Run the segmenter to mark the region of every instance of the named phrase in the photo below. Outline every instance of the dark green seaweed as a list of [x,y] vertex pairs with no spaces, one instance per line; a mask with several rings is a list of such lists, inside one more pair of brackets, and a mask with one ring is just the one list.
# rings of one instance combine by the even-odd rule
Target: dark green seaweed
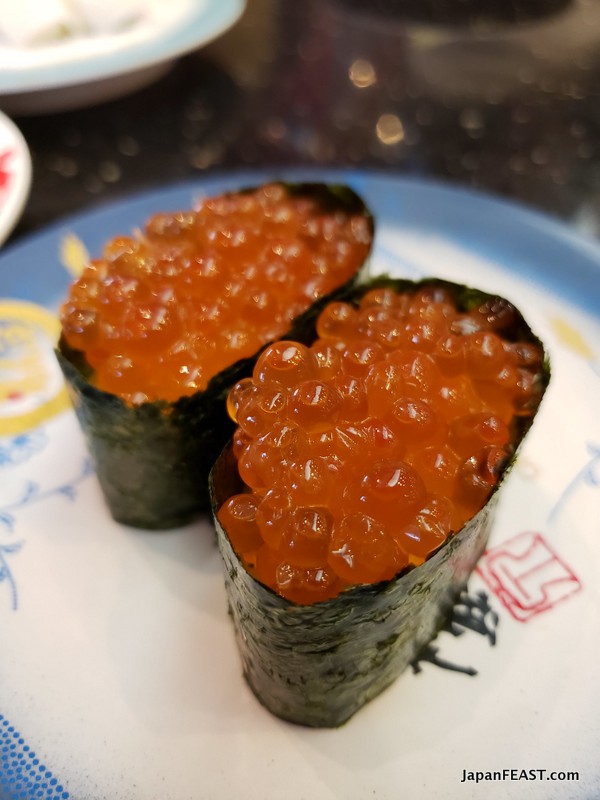
[[[208,474],[217,457],[232,434],[234,427],[226,412],[225,401],[229,388],[240,379],[250,375],[256,359],[267,343],[251,358],[239,360],[213,378],[205,390],[172,402],[152,402],[132,407],[117,396],[94,387],[90,382],[91,371],[83,353],[72,350],[61,337],[56,353],[68,385],[75,410],[87,441],[106,502],[114,519],[132,526],[149,529],[165,529],[185,524],[210,507],[208,488]],[[347,186],[310,184],[285,184],[288,193],[315,198],[324,210],[338,209],[363,213],[374,231],[373,217],[363,201]],[[328,295],[320,299],[293,321],[289,331],[282,337],[303,340],[313,332],[316,317],[326,303],[343,295],[358,279],[365,268],[364,264],[356,276]]]
[[[248,574],[215,515],[222,503],[242,487],[230,445],[222,453],[211,472],[210,483],[218,542],[224,561],[228,601],[245,678],[260,702],[274,714],[291,722],[314,727],[339,727],[366,703],[392,683],[439,630],[487,544],[500,481],[485,507],[421,566],[406,569],[390,581],[350,588],[333,598],[307,607],[281,597]],[[488,293],[444,281],[428,280],[416,283],[383,277],[349,291],[347,299],[356,301],[374,286],[390,286],[401,292],[434,283],[452,291],[460,309],[468,310],[492,297]],[[503,331],[505,338],[540,343],[519,313],[510,331]],[[516,432],[515,453],[532,420],[525,419]],[[550,378],[547,361],[540,376],[542,395]],[[502,479],[510,468],[505,465]]]

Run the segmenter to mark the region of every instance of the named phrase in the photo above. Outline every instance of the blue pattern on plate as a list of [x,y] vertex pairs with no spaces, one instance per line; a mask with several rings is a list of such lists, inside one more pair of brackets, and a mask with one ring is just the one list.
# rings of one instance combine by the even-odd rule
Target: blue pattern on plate
[[38,483],[34,481],[27,481],[19,499],[0,508],[0,536],[4,535],[5,541],[0,541],[0,584],[6,582],[10,592],[12,610],[18,610],[18,595],[16,582],[11,567],[7,561],[7,556],[11,556],[19,552],[24,544],[23,540],[17,541],[11,540],[16,528],[16,512],[35,503],[41,502],[57,495],[65,496],[71,501],[75,500],[77,493],[77,488],[82,481],[94,472],[91,459],[85,458],[79,473],[72,480],[42,491]]
[[34,752],[25,742],[19,731],[14,728],[4,716],[0,713],[0,800],[27,800],[31,799],[48,800],[68,800],[71,796],[51,771],[44,766]]
[[588,441],[587,448],[590,458],[574,477],[562,492],[558,500],[551,510],[548,517],[548,522],[553,522],[565,506],[569,501],[576,490],[583,486],[595,488],[600,488],[600,446]]
[[16,465],[24,462],[44,449],[47,444],[48,440],[44,429],[38,428],[39,429],[12,437],[0,439],[0,469]]

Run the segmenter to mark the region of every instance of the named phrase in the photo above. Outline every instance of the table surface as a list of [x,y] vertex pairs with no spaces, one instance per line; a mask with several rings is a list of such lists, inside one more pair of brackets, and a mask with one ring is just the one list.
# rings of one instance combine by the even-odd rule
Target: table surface
[[159,81],[129,96],[93,107],[59,113],[14,118],[30,146],[33,163],[32,190],[23,215],[8,242],[12,242],[58,218],[145,189],[240,168],[314,165],[370,168],[396,174],[429,177],[479,189],[547,211],[593,236],[600,234],[600,102],[600,7],[590,0],[471,0],[459,4],[445,0],[376,0],[367,4],[354,0],[249,0],[244,14],[231,30],[209,45],[181,59]]

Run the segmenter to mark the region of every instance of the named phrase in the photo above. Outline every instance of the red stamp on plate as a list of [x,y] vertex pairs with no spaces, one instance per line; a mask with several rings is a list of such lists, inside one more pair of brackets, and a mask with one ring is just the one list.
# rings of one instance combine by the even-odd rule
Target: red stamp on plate
[[528,621],[532,616],[547,610],[581,589],[581,584],[572,571],[552,549],[538,532],[527,531],[485,552],[476,569],[489,587],[499,598],[514,618],[522,622]]

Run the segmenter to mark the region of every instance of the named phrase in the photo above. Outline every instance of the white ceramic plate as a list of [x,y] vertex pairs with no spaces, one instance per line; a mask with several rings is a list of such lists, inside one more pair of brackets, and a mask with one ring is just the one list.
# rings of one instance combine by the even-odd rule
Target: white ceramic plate
[[158,77],[175,58],[207,44],[234,24],[245,8],[245,0],[148,0],[146,14],[140,22],[128,29],[112,35],[101,35],[73,38],[43,46],[24,48],[0,46],[0,107],[13,113],[43,113],[106,100],[139,87]]
[[4,242],[18,220],[21,214],[29,192],[31,180],[31,160],[28,148],[22,134],[10,119],[0,112],[0,245]]
[[[389,800],[431,798],[546,800],[591,800],[600,796],[599,738],[600,684],[597,678],[599,613],[600,399],[600,248],[546,217],[473,193],[422,182],[363,174],[303,172],[269,176],[249,173],[150,193],[64,221],[6,252],[0,262],[0,328],[1,369],[12,368],[12,382],[0,400],[0,540],[0,798],[130,800],[205,798]],[[373,267],[407,277],[435,274],[503,294],[514,301],[548,346],[553,366],[552,382],[520,459],[504,487],[490,545],[456,613],[455,632],[441,631],[419,673],[408,671],[339,730],[310,730],[284,723],[262,708],[244,683],[228,614],[219,558],[208,521],[170,532],[146,533],[114,524],[103,504],[74,415],[67,406],[51,350],[56,310],[70,278],[57,259],[63,236],[74,232],[94,254],[108,237],[137,227],[153,211],[187,207],[195,196],[277,177],[348,182],[372,205],[378,225]]]

